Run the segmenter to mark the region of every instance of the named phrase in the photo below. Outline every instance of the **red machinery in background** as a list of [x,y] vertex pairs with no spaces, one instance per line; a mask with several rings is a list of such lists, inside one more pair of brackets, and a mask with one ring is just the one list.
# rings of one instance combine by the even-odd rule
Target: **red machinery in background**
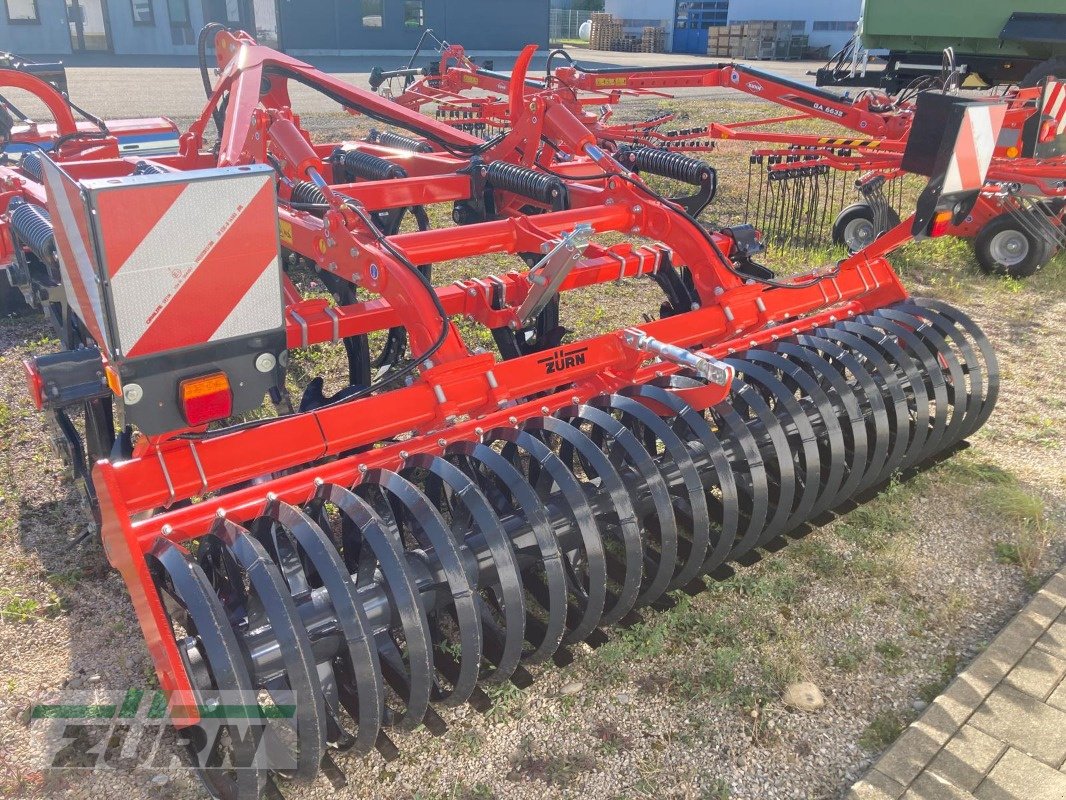
[[[152,158],[42,159],[43,184],[23,183],[23,202],[51,213],[36,243],[15,241],[36,276],[54,262],[63,288],[63,350],[27,362],[28,386],[81,468],[96,502],[106,554],[126,583],[172,716],[210,793],[223,798],[256,798],[274,790],[274,775],[309,782],[320,772],[341,784],[338,752],[397,754],[386,728],[446,730],[434,706],[491,705],[480,684],[531,683],[525,665],[551,659],[565,665],[571,645],[606,641],[605,627],[639,619],[639,609],[668,606],[670,590],[693,591],[780,546],[797,527],[955,446],[983,424],[995,405],[999,376],[994,354],[978,327],[956,308],[908,296],[885,255],[911,238],[942,234],[975,203],[993,152],[973,131],[1002,124],[1005,106],[940,96],[936,139],[909,139],[906,155],[931,178],[912,218],[830,270],[781,279],[753,261],[750,231],[712,228],[696,220],[714,171],[680,154],[637,149],[616,160],[555,88],[530,92],[521,77],[534,51],[525,51],[509,89],[509,130],[488,142],[331,77],[236,33],[217,35],[221,74],[202,115],[181,138],[179,153]],[[651,282],[661,291],[646,322],[576,340],[559,331],[567,292],[620,281]],[[371,141],[314,142],[290,102],[295,82],[384,127]],[[346,384],[327,396],[321,377],[309,382],[296,409],[284,402],[290,352],[329,341],[344,344],[350,370]],[[486,255],[513,256],[523,269],[433,286],[428,266]],[[700,181],[695,198],[665,199],[629,169]],[[455,226],[411,231],[398,222],[405,213],[444,204]],[[497,352],[470,348],[453,320],[457,317],[491,332]],[[300,293],[297,271],[308,269],[331,290],[333,301]],[[219,147],[204,146],[211,122],[218,126]],[[275,401],[277,416],[263,415],[263,396]],[[292,716],[262,710],[263,697]]]
[[[917,97],[934,88],[932,81],[894,98],[879,92],[863,91],[854,100],[740,64],[710,64],[706,66],[596,69],[577,65],[564,50],[551,51],[544,78],[523,78],[527,93],[552,88],[606,148],[648,147],[685,152],[711,151],[723,139],[763,144],[752,153],[752,181],[760,185],[749,193],[749,218],[772,239],[809,246],[818,245],[830,231],[834,242],[857,251],[898,222],[903,190],[900,161],[911,131]],[[1013,90],[1003,97],[1009,108],[998,139],[991,181],[974,212],[950,234],[973,240],[978,263],[987,272],[1023,277],[1034,273],[1066,245],[1066,177],[1066,106],[1058,95],[1063,84],[1048,79],[1043,87]],[[460,46],[441,43],[440,58],[429,67],[372,72],[371,86],[411,108],[433,107],[437,119],[485,136],[508,128],[507,76],[476,64]],[[713,122],[703,126],[664,130],[675,118],[669,111],[640,122],[616,122],[613,109],[628,99],[673,97],[670,90],[728,88],[788,108],[790,114],[729,124]],[[836,136],[780,131],[781,124],[814,120],[836,124],[848,131]],[[404,79],[403,91],[393,92],[392,81]],[[857,202],[846,202],[852,189],[858,189]]]
[[[48,214],[43,207],[44,197],[37,188],[42,182],[41,162],[43,153],[58,161],[104,159],[135,155],[147,156],[176,151],[178,142],[178,127],[167,118],[103,120],[78,107],[69,99],[65,72],[61,64],[43,64],[31,62],[11,54],[0,54],[0,314],[5,314],[28,302],[35,305],[49,302],[46,296],[33,296],[26,263],[18,259],[21,244],[40,244],[36,239]],[[45,121],[34,120],[24,102],[42,105],[50,117]],[[27,196],[37,201],[35,207],[24,207]],[[14,226],[14,239],[6,233],[8,226]]]

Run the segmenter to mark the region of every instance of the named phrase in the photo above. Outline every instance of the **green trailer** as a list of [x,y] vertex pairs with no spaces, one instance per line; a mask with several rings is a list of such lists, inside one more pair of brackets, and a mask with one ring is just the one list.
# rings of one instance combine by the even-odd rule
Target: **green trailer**
[[[874,0],[864,0],[856,38],[817,73],[818,85],[875,86],[894,94],[919,78],[940,74],[949,47],[964,85],[976,88],[1015,83],[1032,86],[1048,75],[1066,76],[1066,0]],[[871,59],[871,50],[881,53]]]

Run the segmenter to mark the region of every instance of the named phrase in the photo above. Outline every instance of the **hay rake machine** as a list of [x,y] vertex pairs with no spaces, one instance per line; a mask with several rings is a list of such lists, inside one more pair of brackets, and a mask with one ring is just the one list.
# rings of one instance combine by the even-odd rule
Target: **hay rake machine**
[[[544,78],[521,75],[528,93],[553,88],[605,148],[704,152],[713,150],[719,141],[742,141],[760,144],[750,155],[746,219],[761,231],[765,244],[817,247],[831,240],[855,252],[899,224],[905,197],[920,188],[921,180],[909,180],[901,164],[920,98],[942,86],[954,86],[953,75],[925,82],[894,97],[866,90],[853,100],[741,64],[713,64],[696,67],[619,68],[599,69],[580,66],[563,50],[550,52]],[[1046,264],[1066,243],[1066,179],[1066,107],[1063,84],[1050,78],[1043,87],[1011,90],[1003,99],[1009,106],[997,144],[993,173],[973,212],[949,233],[973,241],[978,263],[986,272],[1024,278]],[[439,120],[483,137],[508,129],[507,76],[475,63],[460,46],[438,41],[441,56],[427,67],[412,67],[419,50],[403,70],[374,70],[370,86],[411,108],[431,107]],[[676,117],[661,112],[643,121],[616,122],[613,109],[636,98],[670,99],[672,89],[728,88],[784,107],[789,114],[729,124],[715,122],[697,127],[665,129]],[[816,120],[845,128],[839,135],[806,134],[779,130],[782,124]],[[402,91],[392,88],[402,78]]]
[[[641,609],[669,607],[671,591],[693,592],[787,542],[785,536],[876,489],[898,472],[945,453],[984,424],[996,401],[999,373],[989,342],[967,315],[942,303],[909,297],[884,255],[912,236],[938,235],[974,203],[992,152],[967,138],[976,118],[998,128],[1005,110],[997,104],[945,99],[942,140],[909,144],[932,178],[909,223],[826,272],[781,279],[751,261],[736,231],[709,229],[606,152],[554,91],[528,94],[512,83],[509,132],[487,142],[330,77],[236,33],[215,41],[226,62],[204,113],[182,137],[179,154],[148,160],[43,161],[50,229],[78,343],[26,363],[33,399],[65,435],[77,436],[69,418],[85,408],[90,443],[72,439],[68,449],[94,461],[91,478],[107,557],[122,575],[189,757],[214,797],[251,798],[277,793],[276,779],[344,781],[332,753],[398,753],[388,729],[445,731],[436,707],[489,706],[483,684],[531,684],[530,664],[571,661],[574,646],[606,641],[606,627],[638,621]],[[573,342],[550,335],[565,292],[614,282],[651,280],[664,294],[658,318]],[[255,418],[265,395],[280,400],[290,351],[325,342],[346,343],[352,383],[330,398],[313,381],[297,411]],[[389,130],[375,140],[313,144],[290,107],[288,86],[310,87]],[[488,254],[526,256],[529,268],[433,287],[425,266]],[[408,353],[367,383],[368,333],[403,330]],[[393,213],[436,204],[453,206],[454,228],[398,230]],[[334,300],[303,296],[287,272],[297,257],[337,290]],[[459,316],[492,331],[499,353],[468,349],[452,319]],[[113,404],[121,422],[109,441],[97,409]],[[203,145],[212,119],[220,126],[217,149]],[[962,162],[965,181],[944,185]]]

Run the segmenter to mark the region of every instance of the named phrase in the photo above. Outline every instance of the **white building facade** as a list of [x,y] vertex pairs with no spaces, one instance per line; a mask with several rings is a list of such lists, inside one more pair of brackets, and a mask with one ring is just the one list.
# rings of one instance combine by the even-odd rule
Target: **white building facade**
[[862,0],[807,0],[803,3],[792,0],[729,0],[729,24],[751,21],[778,20],[796,22],[794,32],[808,34],[811,48],[829,47],[830,55],[842,48],[854,34],[861,12]]
[[690,32],[715,26],[753,21],[793,21],[794,33],[808,35],[811,48],[827,47],[831,54],[842,48],[853,35],[861,12],[862,0],[749,0],[606,0],[605,11],[626,21],[627,30],[637,30],[646,25],[663,26],[666,31],[668,48],[677,52],[690,51],[684,44],[691,39]]

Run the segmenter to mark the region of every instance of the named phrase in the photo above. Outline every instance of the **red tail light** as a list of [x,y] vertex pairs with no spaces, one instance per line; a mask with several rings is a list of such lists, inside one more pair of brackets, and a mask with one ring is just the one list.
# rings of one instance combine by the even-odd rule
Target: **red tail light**
[[233,399],[227,376],[222,371],[181,381],[179,385],[179,400],[185,420],[192,427],[227,418],[232,412]]
[[31,359],[24,359],[23,362],[27,386],[32,400],[38,412],[43,409],[45,388],[43,379],[36,366]]
[[929,232],[929,237],[937,237],[942,236],[946,233],[952,222],[953,214],[952,210],[942,210],[936,212],[930,225]]

